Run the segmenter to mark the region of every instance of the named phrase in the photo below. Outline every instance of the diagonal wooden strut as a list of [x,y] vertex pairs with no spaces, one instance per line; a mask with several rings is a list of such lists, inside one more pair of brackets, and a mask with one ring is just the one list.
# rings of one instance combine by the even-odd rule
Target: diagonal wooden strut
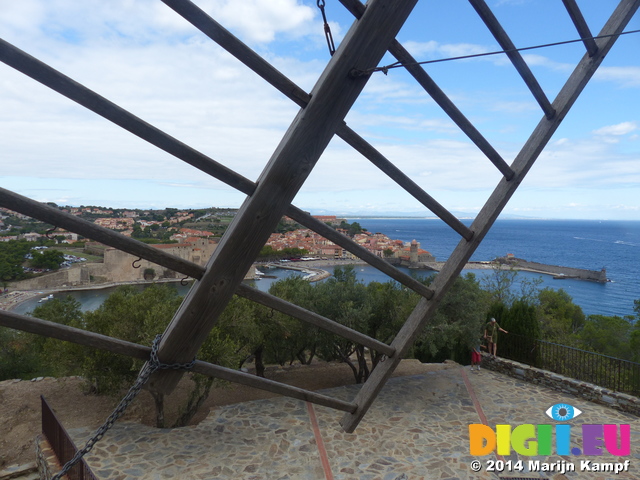
[[[492,225],[564,118],[617,39],[616,35],[602,39],[598,43],[598,52],[593,56],[585,55],[576,67],[553,103],[556,114],[552,119],[543,118],[531,135],[512,164],[516,177],[511,181],[501,180],[471,226],[474,236],[471,242],[461,241],[445,264],[433,283],[435,294],[431,300],[421,299],[392,343],[399,353],[376,367],[367,381],[354,399],[359,408],[352,414],[345,414],[341,422],[343,429],[352,433],[407,350],[412,345],[422,329],[432,316],[439,302],[487,233]],[[640,6],[640,0],[622,0],[602,30],[601,35],[614,35],[621,33]]]
[[[309,103],[296,117],[259,178],[254,193],[243,204],[208,263],[206,272],[190,291],[165,332],[159,347],[159,358],[165,363],[193,357],[231,298],[262,247],[286,210],[367,82],[367,78],[354,78],[349,73],[354,69],[362,69],[376,66],[418,0],[372,0],[361,20],[353,25],[313,89]],[[182,374],[175,372],[164,372],[152,378],[150,387],[158,392],[170,393]]]
[[519,52],[515,50],[515,46],[493,13],[486,4],[484,0],[468,0],[472,5],[496,39],[511,61],[518,72],[521,76],[548,119],[550,119],[556,114],[547,97],[533,74]]
[[582,40],[589,55],[592,56],[597,52],[598,47],[588,26],[575,0],[562,0]]

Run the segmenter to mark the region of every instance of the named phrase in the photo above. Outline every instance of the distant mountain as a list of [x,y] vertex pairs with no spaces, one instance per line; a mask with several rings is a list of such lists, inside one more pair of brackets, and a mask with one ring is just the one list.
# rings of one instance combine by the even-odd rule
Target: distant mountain
[[[439,218],[430,211],[419,212],[411,211],[389,211],[373,212],[369,210],[365,211],[333,211],[322,209],[305,209],[313,215],[334,215],[340,218],[428,218]],[[453,211],[451,212],[457,219],[473,219],[478,215],[476,213]],[[530,217],[521,215],[507,214],[501,214],[499,219],[536,219],[536,217]]]

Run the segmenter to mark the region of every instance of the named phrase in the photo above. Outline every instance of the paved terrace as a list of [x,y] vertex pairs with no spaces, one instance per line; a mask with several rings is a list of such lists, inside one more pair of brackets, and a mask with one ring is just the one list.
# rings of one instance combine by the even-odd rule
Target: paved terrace
[[[387,384],[374,405],[354,434],[346,434],[339,429],[340,412],[282,397],[248,402],[217,408],[198,426],[175,430],[158,430],[135,424],[117,424],[97,445],[87,461],[100,480],[147,479],[266,479],[356,479],[360,480],[441,479],[499,479],[498,474],[486,472],[487,460],[497,460],[494,455],[476,458],[469,455],[468,424],[486,421],[489,426],[556,423],[543,413],[553,404],[565,402],[577,407],[584,413],[573,421],[572,446],[581,446],[579,425],[586,423],[631,424],[631,457],[616,457],[606,454],[600,457],[522,457],[526,468],[529,459],[545,462],[565,461],[574,463],[579,471],[581,459],[599,462],[620,462],[630,459],[630,471],[621,473],[567,472],[564,477],[560,473],[502,472],[501,477],[605,480],[610,479],[640,479],[640,419],[587,401],[530,384],[490,371],[471,372],[468,367],[456,367],[413,376],[393,378]],[[353,398],[358,386],[354,385],[326,390],[327,394],[347,399]],[[80,445],[92,434],[88,430],[76,429],[70,432]],[[478,474],[471,471],[470,462],[478,459],[484,467]],[[517,453],[503,460],[518,460]]]

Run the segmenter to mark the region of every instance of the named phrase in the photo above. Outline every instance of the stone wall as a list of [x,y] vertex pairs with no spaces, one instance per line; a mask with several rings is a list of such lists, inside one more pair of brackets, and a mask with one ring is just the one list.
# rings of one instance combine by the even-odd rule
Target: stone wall
[[[36,463],[40,480],[47,480],[53,477],[55,473],[60,471],[62,468],[51,446],[44,435],[38,435],[35,440],[36,454]],[[68,475],[66,475],[62,478],[68,480]]]
[[612,391],[599,386],[526,365],[518,362],[498,357],[492,357],[483,353],[483,367],[535,384],[540,385],[569,394],[628,413],[640,416],[640,398],[626,394]]
[[[107,282],[128,282],[157,280],[164,278],[182,278],[180,274],[161,266],[146,260],[137,260],[139,258],[114,248],[107,248],[104,252],[104,262],[100,264],[89,264],[91,276],[100,277]],[[199,239],[195,242],[186,244],[152,245],[155,247],[161,249],[166,253],[176,256],[199,265],[204,266],[215,250],[217,244],[206,239]],[[145,278],[145,269],[153,269],[155,275],[151,278]],[[134,264],[139,268],[134,268]]]
[[17,282],[10,284],[11,288],[17,290],[45,290],[55,288],[59,288],[62,286],[75,286],[88,285],[90,282],[90,269],[88,264],[76,264],[71,267],[63,269],[34,278]]

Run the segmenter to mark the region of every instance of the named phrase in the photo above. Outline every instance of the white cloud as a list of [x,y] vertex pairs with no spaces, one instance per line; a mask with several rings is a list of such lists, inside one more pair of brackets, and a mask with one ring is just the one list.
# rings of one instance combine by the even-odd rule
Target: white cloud
[[606,126],[592,132],[596,135],[607,136],[622,136],[638,130],[638,126],[636,122],[624,122],[616,125]]
[[594,77],[597,80],[613,82],[619,84],[621,87],[634,88],[640,87],[640,67],[635,66],[621,67],[610,67],[604,66],[599,68]]
[[308,25],[316,15],[317,11],[295,0],[271,0],[267,1],[255,0],[201,0],[200,7],[228,28],[237,30],[241,36],[251,43],[256,42],[272,42],[278,34],[286,34],[296,37],[308,35]]
[[423,61],[433,59],[455,57],[479,54],[494,51],[488,47],[480,45],[467,43],[449,44],[444,44],[432,40],[425,42],[407,41],[402,44],[418,61]]

